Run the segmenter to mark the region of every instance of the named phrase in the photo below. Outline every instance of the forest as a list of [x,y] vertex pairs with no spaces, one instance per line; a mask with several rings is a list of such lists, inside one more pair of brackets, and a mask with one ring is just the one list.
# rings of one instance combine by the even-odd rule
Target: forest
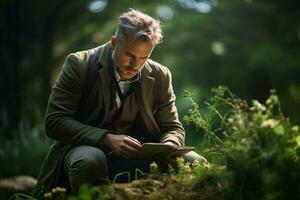
[[[108,42],[115,33],[119,15],[131,8],[140,10],[160,20],[164,34],[163,42],[156,47],[150,58],[170,68],[178,112],[186,132],[186,145],[197,147],[196,151],[205,157],[209,163],[188,165],[179,158],[177,168],[170,167],[167,173],[161,173],[155,164],[151,165],[151,173],[145,175],[143,179],[135,180],[126,184],[111,184],[100,187],[83,186],[78,197],[67,196],[64,188],[57,188],[45,195],[46,199],[171,199],[263,199],[267,200],[300,199],[300,78],[300,2],[296,0],[156,0],[149,1],[135,0],[62,0],[58,1],[18,0],[1,0],[0,5],[1,35],[0,52],[0,86],[1,90],[0,103],[0,199],[29,199],[42,163],[53,141],[46,136],[44,128],[44,118],[51,89],[56,80],[66,58],[70,53],[93,48]],[[17,187],[17,177],[21,178],[25,185]]]

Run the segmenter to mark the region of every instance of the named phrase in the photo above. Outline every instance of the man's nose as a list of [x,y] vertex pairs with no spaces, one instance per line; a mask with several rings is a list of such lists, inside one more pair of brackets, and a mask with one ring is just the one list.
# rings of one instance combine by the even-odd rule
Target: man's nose
[[137,70],[138,70],[139,66],[139,64],[136,59],[131,59],[130,65],[132,69]]

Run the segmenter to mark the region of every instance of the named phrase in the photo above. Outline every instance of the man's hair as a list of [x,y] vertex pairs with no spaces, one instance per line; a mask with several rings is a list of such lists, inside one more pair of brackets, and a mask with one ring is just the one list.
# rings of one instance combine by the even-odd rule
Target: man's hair
[[129,11],[122,14],[119,19],[119,23],[116,31],[116,35],[117,41],[128,41],[132,42],[133,41],[140,40],[146,42],[150,42],[154,45],[155,45],[161,42],[163,37],[160,22],[152,17],[137,10],[130,8]]

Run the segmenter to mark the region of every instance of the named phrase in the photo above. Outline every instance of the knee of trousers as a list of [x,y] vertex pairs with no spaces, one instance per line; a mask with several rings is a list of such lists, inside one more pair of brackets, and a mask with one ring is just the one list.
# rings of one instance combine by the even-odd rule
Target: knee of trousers
[[209,162],[205,159],[205,158],[194,151],[191,151],[187,153],[183,156],[185,160],[186,161],[190,163],[194,163],[192,162],[197,161],[202,164],[207,163]]
[[65,172],[66,171],[72,174],[76,173],[94,176],[106,176],[107,174],[107,159],[104,152],[100,149],[95,147],[89,146],[79,146],[72,148],[67,154],[64,161],[65,168]]

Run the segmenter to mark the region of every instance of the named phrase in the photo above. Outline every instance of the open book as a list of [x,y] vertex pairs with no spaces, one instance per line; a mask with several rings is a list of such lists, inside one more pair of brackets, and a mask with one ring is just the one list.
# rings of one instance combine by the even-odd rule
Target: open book
[[169,144],[159,143],[144,143],[143,145],[142,143],[142,148],[140,152],[134,158],[148,160],[152,160],[160,157],[179,156],[183,155],[195,149],[194,147],[188,146],[177,146]]

